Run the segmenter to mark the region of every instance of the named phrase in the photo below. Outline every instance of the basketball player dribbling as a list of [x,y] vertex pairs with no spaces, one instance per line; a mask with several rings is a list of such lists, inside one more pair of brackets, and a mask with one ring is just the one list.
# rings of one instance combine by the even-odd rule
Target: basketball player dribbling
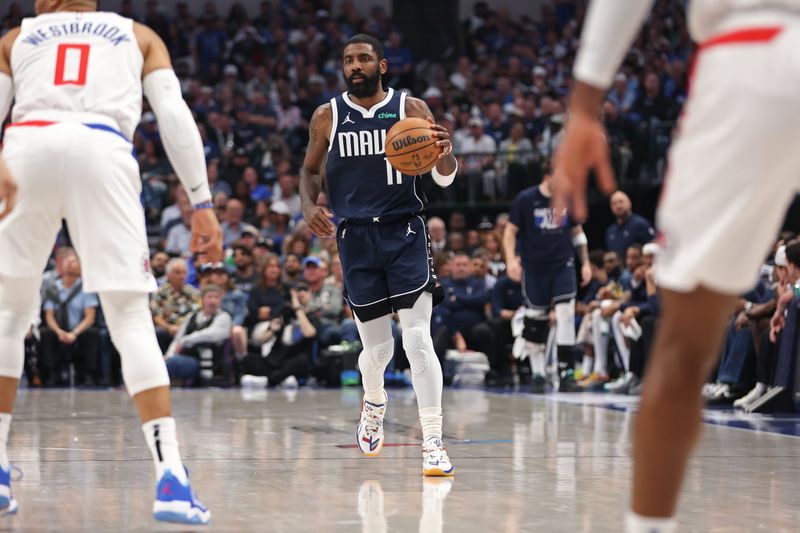
[[[390,166],[384,154],[385,133],[399,120],[409,117],[427,118],[442,150],[432,174],[435,181],[442,187],[452,184],[457,168],[447,131],[434,123],[429,108],[423,101],[382,87],[381,77],[388,69],[381,42],[369,35],[356,35],[348,41],[343,53],[343,69],[348,91],[317,108],[311,120],[310,139],[301,175],[300,191],[304,218],[317,236],[327,238],[336,236],[342,263],[347,300],[354,313],[363,347],[359,362],[365,392],[356,438],[360,451],[367,456],[377,456],[384,443],[383,423],[388,399],[384,389],[384,370],[392,357],[394,343],[391,331],[391,313],[397,312],[402,330],[402,342],[411,367],[413,385],[417,398],[423,437],[423,473],[428,476],[451,476],[455,472],[442,442],[442,371],[432,343],[430,328],[435,280],[425,222],[421,214],[424,208],[420,177],[404,175]],[[331,209],[344,220],[337,229],[331,221],[332,213],[316,204],[322,185],[323,163],[326,171]]]
[[[40,278],[63,217],[82,261],[84,290],[98,293],[114,344],[120,352],[124,381],[135,402],[156,468],[157,490],[153,510],[156,520],[196,524],[207,524],[211,514],[193,494],[179,452],[169,395],[169,378],[155,334],[147,295],[157,287],[150,270],[143,210],[140,203],[141,180],[130,140],[140,119],[143,91],[158,119],[162,139],[171,162],[195,208],[192,218],[192,250],[202,262],[222,259],[222,234],[213,211],[199,132],[185,103],[164,42],[150,29],[113,13],[96,12],[97,2],[86,0],[36,0],[36,18],[26,19],[0,39],[0,122],[7,116],[12,99],[16,98],[11,125],[6,129],[0,171],[0,437],[0,507],[4,513],[15,513],[18,505],[11,495],[6,445],[17,386],[23,367],[23,340],[35,314]],[[63,342],[70,342],[75,333],[65,332]]]
[[[702,386],[718,356],[723,330],[737,295],[749,290],[756,282],[760,264],[799,185],[800,153],[792,146],[800,131],[800,67],[796,51],[800,45],[800,2],[795,0],[693,0],[688,7],[689,29],[699,45],[688,99],[669,158],[669,170],[656,219],[663,251],[657,262],[657,278],[663,301],[661,320],[648,370],[635,429],[632,510],[626,519],[628,532],[664,533],[676,530],[674,514],[689,456],[698,439],[701,426]],[[593,0],[589,9],[574,70],[575,82],[570,103],[570,116],[557,161],[557,194],[562,205],[572,202],[578,219],[586,215],[585,192],[588,169],[595,170],[600,187],[608,192],[615,187],[600,117],[602,101],[618,66],[653,3],[642,0]]]

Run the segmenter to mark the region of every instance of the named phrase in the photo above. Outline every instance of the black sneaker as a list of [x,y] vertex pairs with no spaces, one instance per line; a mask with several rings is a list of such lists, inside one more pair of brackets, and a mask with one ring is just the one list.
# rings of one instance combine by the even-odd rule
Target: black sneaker
[[560,372],[559,386],[558,391],[561,392],[580,392],[584,390],[580,387],[579,387],[574,378],[574,369],[565,369]]

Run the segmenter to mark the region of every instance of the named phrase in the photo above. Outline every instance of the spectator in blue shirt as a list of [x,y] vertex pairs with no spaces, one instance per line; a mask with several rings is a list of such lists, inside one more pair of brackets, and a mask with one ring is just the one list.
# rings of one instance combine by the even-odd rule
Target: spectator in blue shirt
[[618,257],[622,258],[626,257],[626,249],[632,244],[637,243],[643,245],[655,239],[655,232],[650,223],[643,217],[632,212],[632,205],[629,196],[621,191],[617,191],[611,197],[610,202],[611,210],[616,220],[606,231],[606,249],[617,253]]
[[77,255],[73,251],[63,258],[61,278],[57,280],[43,296],[43,306],[46,327],[41,328],[41,372],[47,386],[55,386],[61,384],[61,374],[70,358],[79,374],[82,385],[91,386],[95,384],[98,361],[99,335],[95,324],[98,301],[97,294],[82,291],[81,270]]
[[506,275],[502,275],[498,279],[491,292],[492,318],[490,322],[495,338],[496,345],[495,352],[490,358],[491,371],[487,376],[487,386],[500,386],[509,385],[513,382],[510,368],[511,358],[511,346],[514,341],[511,328],[511,320],[519,308],[524,305],[520,283],[512,280]]
[[451,276],[442,281],[445,297],[441,305],[445,324],[434,334],[434,346],[438,357],[442,361],[447,349],[454,348],[460,352],[473,351],[481,352],[491,358],[495,349],[494,335],[486,319],[486,307],[489,301],[489,297],[484,280],[472,276],[471,259],[466,253],[461,252],[456,254],[452,261]]

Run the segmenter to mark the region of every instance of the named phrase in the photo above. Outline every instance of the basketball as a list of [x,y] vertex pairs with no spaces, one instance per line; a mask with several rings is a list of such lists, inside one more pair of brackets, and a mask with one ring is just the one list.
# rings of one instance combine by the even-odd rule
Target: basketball
[[387,134],[385,145],[386,156],[392,167],[406,175],[419,175],[430,171],[435,165],[442,150],[435,144],[437,139],[433,134],[430,122],[422,118],[413,117],[401,120],[391,127]]

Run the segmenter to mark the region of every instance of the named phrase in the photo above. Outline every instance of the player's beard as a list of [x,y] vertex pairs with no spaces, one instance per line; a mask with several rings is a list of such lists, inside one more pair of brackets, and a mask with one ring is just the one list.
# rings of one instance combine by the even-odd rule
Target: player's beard
[[[381,78],[381,74],[378,69],[372,77],[362,72],[354,75],[346,79],[347,87],[349,93],[358,98],[365,98],[373,96],[377,93]],[[358,84],[353,83],[354,76],[359,77],[364,81]]]

